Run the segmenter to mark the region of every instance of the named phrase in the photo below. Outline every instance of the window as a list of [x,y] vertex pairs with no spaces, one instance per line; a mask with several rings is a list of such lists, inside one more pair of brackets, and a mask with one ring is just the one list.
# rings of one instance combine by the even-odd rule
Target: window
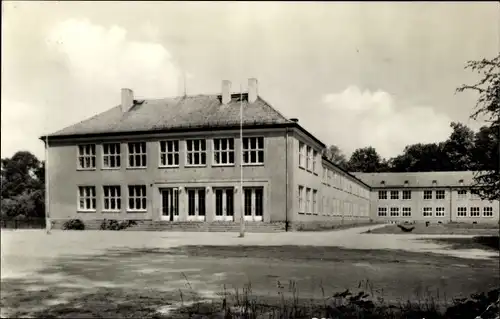
[[304,143],[300,142],[299,143],[299,167],[304,168],[306,168],[306,148]]
[[390,210],[390,216],[393,217],[399,217],[399,207],[391,207]]
[[385,207],[378,207],[378,215],[379,217],[383,217],[387,216],[387,208]]
[[214,165],[234,165],[234,138],[221,138],[213,140],[214,146]]
[[319,214],[318,213],[317,198],[317,190],[313,190],[313,202],[312,213],[315,215]]
[[445,199],[445,191],[443,190],[437,190],[436,193],[436,199]]
[[435,216],[438,217],[444,217],[445,215],[445,208],[443,207],[437,207],[435,208],[436,212]]
[[160,190],[162,201],[161,208],[162,214],[161,219],[164,220],[175,221],[179,219],[179,192],[178,188],[164,188]]
[[219,220],[232,221],[234,220],[234,188],[219,188],[214,190],[215,196],[215,220]]
[[317,173],[317,151],[313,151],[312,165],[312,169],[313,173]]
[[402,199],[405,200],[410,200],[411,198],[411,191],[407,190],[404,190],[402,193]]
[[382,199],[387,199],[387,191],[379,191],[378,194],[379,200]]
[[244,164],[264,164],[264,137],[247,137],[243,139],[243,160]]
[[411,215],[411,207],[403,207],[402,210],[402,216],[405,217],[410,217]]
[[96,188],[93,186],[80,186],[78,189],[78,210],[81,211],[95,211],[96,209]]
[[206,165],[206,141],[203,139],[195,139],[191,140],[186,140],[186,155],[187,157],[186,164],[190,166],[202,166]]
[[299,186],[298,189],[298,198],[299,212],[304,213],[304,188],[303,186]]
[[136,142],[132,143],[128,143],[128,166],[131,167],[138,167],[143,168],[147,166],[146,159],[146,143],[144,142]]
[[458,194],[458,198],[461,199],[465,199],[467,196],[467,190],[458,190],[457,192]]
[[432,191],[430,190],[425,190],[423,196],[425,201],[426,200],[431,200],[432,198]]
[[262,221],[263,213],[263,187],[254,187],[252,188],[244,188],[244,215],[246,220]]
[[307,146],[307,152],[306,157],[307,155],[306,162],[306,167],[309,171],[311,169],[312,163],[312,148],[309,146]]
[[110,143],[108,144],[104,144],[102,145],[103,149],[103,168],[120,168],[121,164],[121,152],[120,143]]
[[479,194],[475,193],[476,192],[471,191],[471,199],[474,200],[479,200],[480,198]]
[[188,201],[188,215],[187,219],[191,221],[193,220],[204,221],[205,219],[206,208],[205,197],[205,192],[206,192],[205,188],[199,188],[195,189],[187,189]]
[[432,207],[424,207],[423,210],[423,217],[432,217]]
[[491,207],[483,207],[483,217],[493,217],[493,208]]
[[311,210],[310,212],[311,207],[310,203],[311,199],[311,190],[310,188],[306,188],[306,201],[305,212],[309,214],[310,214]]
[[471,217],[479,217],[480,215],[480,208],[478,207],[471,207],[470,209],[470,213]]
[[399,199],[399,191],[390,191],[391,200],[392,199]]
[[466,217],[467,215],[467,207],[458,207],[457,210],[457,216],[460,217]]
[[130,185],[132,186],[128,186],[128,210],[131,211],[142,211],[146,210],[147,206],[146,187],[145,185]]
[[83,169],[95,169],[96,165],[96,151],[95,144],[88,144],[86,145],[79,145],[78,148],[78,168]]
[[121,190],[120,186],[105,186],[103,187],[104,199],[104,204],[103,206],[105,211],[120,211],[121,207]]
[[175,167],[179,166],[179,140],[170,140],[168,141],[160,141],[160,167]]

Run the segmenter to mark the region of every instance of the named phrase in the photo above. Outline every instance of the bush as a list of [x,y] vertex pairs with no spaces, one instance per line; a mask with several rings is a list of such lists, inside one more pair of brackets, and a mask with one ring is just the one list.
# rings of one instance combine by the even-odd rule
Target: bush
[[100,227],[101,230],[120,230],[128,228],[137,224],[135,221],[131,220],[118,221],[116,220],[110,220],[104,219],[101,224]]
[[73,219],[66,221],[63,225],[63,230],[84,230],[85,228],[85,226],[83,222],[79,219]]

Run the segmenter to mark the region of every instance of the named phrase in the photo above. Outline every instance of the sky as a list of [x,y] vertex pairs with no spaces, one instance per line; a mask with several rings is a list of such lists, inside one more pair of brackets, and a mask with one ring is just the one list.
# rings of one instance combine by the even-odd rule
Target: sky
[[186,94],[220,93],[222,80],[230,80],[235,91],[246,90],[248,78],[258,78],[260,95],[288,118],[298,118],[301,125],[327,145],[336,144],[347,155],[359,147],[373,146],[385,158],[396,156],[409,144],[444,141],[451,133],[450,122],[459,121],[476,130],[482,123],[468,119],[478,98],[473,92],[454,93],[458,85],[475,83],[478,75],[464,68],[466,61],[495,57],[500,50],[500,6],[495,2],[388,3],[332,2],[60,2],[2,1],[1,157],[9,157],[19,150],[27,150],[44,159],[44,146],[39,136],[57,131],[120,104],[120,89],[126,87],[132,89],[138,98],[155,98],[181,95],[184,90],[183,74],[186,74]]

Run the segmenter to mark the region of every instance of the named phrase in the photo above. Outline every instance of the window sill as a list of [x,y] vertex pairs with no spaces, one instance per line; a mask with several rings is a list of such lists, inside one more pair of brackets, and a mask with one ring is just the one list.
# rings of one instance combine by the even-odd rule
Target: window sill
[[77,213],[96,213],[96,210],[83,210],[79,209],[78,208]]
[[96,168],[77,168],[77,171],[96,171]]
[[161,165],[157,167],[160,169],[169,169],[176,168],[180,168],[180,166],[178,165]]
[[121,167],[112,167],[114,168],[108,167],[110,168],[106,167],[102,167],[101,170],[111,171],[114,170],[121,170]]
[[235,165],[234,163],[230,164],[214,164],[216,163],[212,164],[212,167],[234,167]]
[[126,167],[127,170],[138,170],[147,169],[147,167]]
[[242,166],[264,166],[264,163],[243,163]]
[[300,170],[301,169],[306,170],[306,168],[304,167],[299,165]]
[[115,214],[117,213],[121,213],[121,210],[102,210],[102,213],[111,213]]
[[147,210],[132,210],[128,209],[127,212],[128,213],[147,213]]
[[188,164],[183,167],[188,168],[200,168],[207,167],[207,165],[206,164],[194,165],[190,165]]

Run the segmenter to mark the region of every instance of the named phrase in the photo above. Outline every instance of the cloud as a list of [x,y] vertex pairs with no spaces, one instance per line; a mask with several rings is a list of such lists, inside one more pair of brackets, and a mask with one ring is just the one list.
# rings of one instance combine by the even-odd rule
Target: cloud
[[450,124],[451,120],[447,115],[437,112],[431,106],[415,105],[405,105],[390,94],[381,90],[373,92],[368,90],[363,91],[355,86],[351,86],[338,93],[324,94],[322,101],[322,113],[330,116],[322,116],[318,123],[324,122],[323,128],[318,132],[327,143],[335,144],[348,154],[360,147],[373,146],[384,157],[392,157],[401,153],[405,146],[414,143],[428,143],[442,141],[448,138],[451,131]]

